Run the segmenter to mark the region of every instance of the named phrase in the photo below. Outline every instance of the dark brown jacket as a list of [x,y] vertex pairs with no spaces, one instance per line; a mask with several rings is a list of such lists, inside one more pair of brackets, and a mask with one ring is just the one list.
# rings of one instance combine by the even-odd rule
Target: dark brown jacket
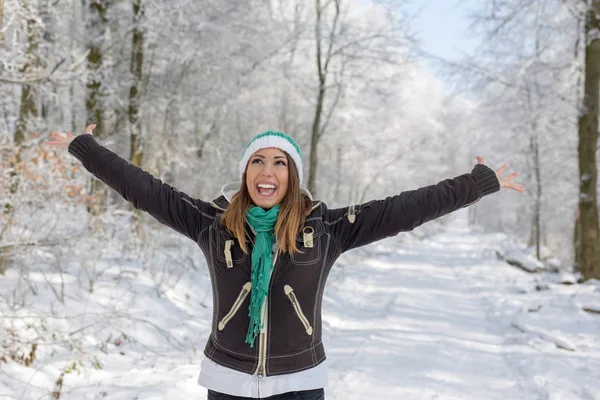
[[324,203],[316,201],[302,231],[297,236],[298,245],[303,254],[279,254],[276,259],[268,293],[267,334],[258,336],[256,345],[252,348],[244,341],[249,323],[248,310],[251,276],[251,257],[243,252],[236,238],[223,228],[219,217],[228,205],[227,199],[222,196],[210,203],[192,198],[129,163],[96,142],[90,134],[78,136],[69,147],[69,152],[82,162],[85,168],[141,210],[146,211],[160,222],[196,241],[206,258],[212,283],[213,299],[213,314],[211,334],[205,349],[205,355],[217,363],[242,372],[271,376],[301,371],[316,366],[325,359],[322,337],[321,309],[323,292],[328,275],[337,258],[346,251],[414,228],[426,222],[476,202],[483,196],[499,190],[499,183],[494,171],[483,165],[476,165],[472,172],[415,190],[402,192],[398,195],[358,205],[336,209],[328,209]]

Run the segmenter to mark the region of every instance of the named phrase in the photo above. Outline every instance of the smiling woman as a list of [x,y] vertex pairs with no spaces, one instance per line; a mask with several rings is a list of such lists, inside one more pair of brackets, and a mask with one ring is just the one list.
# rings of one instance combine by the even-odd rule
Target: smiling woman
[[296,236],[310,210],[312,200],[310,195],[307,191],[303,192],[301,188],[303,175],[302,170],[302,161],[300,149],[292,138],[280,132],[268,131],[255,137],[246,147],[239,163],[239,177],[242,184],[238,192],[232,196],[231,203],[226,209],[221,219],[224,226],[237,237],[243,251],[247,253],[247,244],[245,240],[247,221],[247,213],[254,206],[267,210],[279,206],[274,212],[278,213],[278,219],[273,231],[278,239],[278,248],[285,253],[297,253]]
[[246,171],[246,177],[245,181],[254,204],[265,209],[269,209],[280,203],[287,193],[288,183],[288,157],[284,152],[276,148],[266,148],[258,151],[252,155]]
[[294,140],[281,132],[266,132],[255,137],[244,150],[239,163],[239,181],[224,186],[223,195],[210,202],[193,198],[164,183],[97,143],[92,134],[94,126],[90,125],[83,136],[51,134],[47,144],[68,149],[91,172],[138,208],[147,212],[159,221],[192,239],[201,249],[206,258],[212,285],[214,309],[211,332],[206,345],[198,383],[208,389],[208,400],[236,400],[267,398],[274,400],[322,400],[328,382],[322,334],[321,304],[328,275],[338,257],[344,252],[412,229],[426,222],[471,204],[503,187],[523,192],[524,186],[511,182],[517,174],[501,177],[507,166],[503,166],[495,172],[486,166],[481,156],[471,172],[435,184],[366,203],[330,210],[322,201],[314,201],[309,192],[302,188],[303,170],[301,151]]

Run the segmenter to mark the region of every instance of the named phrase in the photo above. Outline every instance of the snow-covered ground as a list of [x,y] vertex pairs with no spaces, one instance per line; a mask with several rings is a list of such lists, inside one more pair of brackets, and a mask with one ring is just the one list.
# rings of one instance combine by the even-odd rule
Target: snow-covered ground
[[[600,282],[566,285],[559,283],[565,277],[547,273],[530,274],[497,260],[496,251],[506,246],[507,238],[500,234],[487,234],[467,228],[465,210],[461,210],[447,230],[419,242],[407,234],[346,253],[330,274],[324,302],[324,336],[330,380],[325,397],[330,400],[399,399],[600,399],[600,315],[582,310],[600,308]],[[190,247],[159,248],[142,263],[100,252],[83,266],[72,262],[59,269],[49,261],[32,266],[26,280],[15,267],[0,279],[0,312],[2,316],[1,351],[19,357],[30,354],[32,341],[36,343],[35,358],[28,367],[9,359],[0,363],[0,399],[51,399],[50,392],[61,391],[60,399],[148,400],[153,399],[206,399],[206,390],[195,384],[211,319],[210,285],[200,250]],[[88,249],[77,249],[88,257],[97,250],[92,244]],[[37,295],[18,296],[27,287]]]

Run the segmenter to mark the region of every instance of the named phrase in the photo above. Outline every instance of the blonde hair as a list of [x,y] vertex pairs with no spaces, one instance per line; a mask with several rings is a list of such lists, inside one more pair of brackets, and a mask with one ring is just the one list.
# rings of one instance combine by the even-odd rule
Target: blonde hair
[[[281,203],[277,222],[274,229],[276,240],[279,240],[279,248],[282,252],[291,254],[300,252],[296,245],[296,237],[304,225],[305,220],[311,209],[312,203],[309,197],[301,192],[298,171],[296,165],[288,154],[284,152],[288,160],[289,176],[287,192]],[[248,247],[245,238],[245,229],[246,215],[249,209],[255,205],[252,200],[246,184],[246,173],[244,172],[242,178],[242,186],[238,193],[234,195],[230,204],[221,217],[222,224],[237,238],[243,251],[248,254]]]

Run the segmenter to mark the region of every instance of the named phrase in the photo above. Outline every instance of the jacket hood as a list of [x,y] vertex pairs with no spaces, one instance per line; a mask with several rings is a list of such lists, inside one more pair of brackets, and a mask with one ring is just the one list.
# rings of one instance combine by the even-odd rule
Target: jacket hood
[[[221,192],[226,199],[230,203],[233,196],[240,190],[242,183],[241,181],[235,181],[226,184],[222,187]],[[301,187],[301,192],[309,197],[310,201],[314,201],[311,193],[306,189]]]

